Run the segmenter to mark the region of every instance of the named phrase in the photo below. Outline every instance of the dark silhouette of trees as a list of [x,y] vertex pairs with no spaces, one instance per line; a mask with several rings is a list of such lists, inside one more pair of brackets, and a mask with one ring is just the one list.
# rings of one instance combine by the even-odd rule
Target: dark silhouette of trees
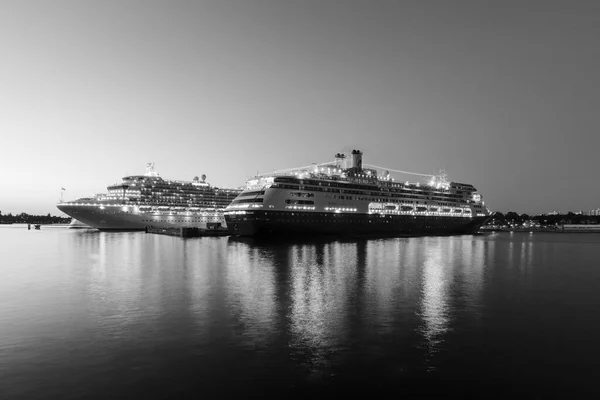
[[501,226],[506,224],[505,216],[504,214],[500,212],[496,212],[492,217],[492,219],[486,224],[490,225]]
[[[532,216],[525,214],[520,215],[511,211],[504,216],[502,213],[496,213],[494,216],[486,225],[505,225],[507,224],[520,225],[525,222],[531,221],[543,226],[554,226],[558,224],[600,224],[600,216],[593,216],[578,214],[570,212],[564,214],[546,215],[541,214]],[[503,216],[505,220],[501,220]]]
[[506,215],[505,220],[506,218],[506,221],[512,224],[517,224],[521,223],[521,219],[520,215],[515,212],[511,211],[509,211]]
[[53,216],[49,213],[46,215],[32,215],[25,213],[21,213],[16,215],[12,215],[12,213],[5,215],[0,212],[0,223],[5,224],[27,223],[30,224],[46,224],[67,223],[71,223],[71,218],[67,217]]

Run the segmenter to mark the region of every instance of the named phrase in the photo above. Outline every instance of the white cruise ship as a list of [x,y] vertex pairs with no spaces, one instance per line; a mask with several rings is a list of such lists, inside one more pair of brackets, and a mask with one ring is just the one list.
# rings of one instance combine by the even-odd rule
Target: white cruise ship
[[395,235],[456,234],[474,233],[492,216],[482,197],[471,184],[448,182],[444,174],[436,175],[416,174],[427,178],[425,182],[397,181],[392,174],[411,174],[406,172],[364,165],[371,168],[363,168],[361,151],[353,150],[349,156],[338,153],[332,162],[258,176],[247,181],[245,189],[225,210],[225,217],[230,234],[242,236],[301,234],[359,234]]
[[102,230],[143,230],[150,226],[158,228],[181,227],[218,228],[226,225],[223,215],[224,208],[240,193],[240,189],[225,189],[212,186],[205,181],[206,177],[196,177],[191,181],[165,180],[154,169],[154,163],[147,163],[146,174],[123,177],[122,182],[107,187],[107,193],[57,204],[57,208],[66,214],[86,225]]

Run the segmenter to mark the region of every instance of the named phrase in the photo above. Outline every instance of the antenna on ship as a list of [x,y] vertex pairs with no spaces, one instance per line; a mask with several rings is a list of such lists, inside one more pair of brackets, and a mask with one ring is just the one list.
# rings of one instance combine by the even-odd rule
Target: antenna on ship
[[440,169],[437,175],[431,175],[430,182],[429,180],[429,185],[438,188],[443,188],[447,189],[449,187],[449,183],[447,177],[447,175],[444,169]]
[[159,177],[157,176],[159,176],[157,172],[155,171],[154,167],[155,163],[153,162],[150,162],[146,163],[146,169],[145,176]]
[[438,175],[441,180],[446,181],[447,179],[447,175],[445,169],[440,169],[439,171],[439,175]]
[[433,177],[436,181],[437,182],[444,184],[448,182],[447,175],[444,169],[440,169],[437,175],[433,176],[432,179]]

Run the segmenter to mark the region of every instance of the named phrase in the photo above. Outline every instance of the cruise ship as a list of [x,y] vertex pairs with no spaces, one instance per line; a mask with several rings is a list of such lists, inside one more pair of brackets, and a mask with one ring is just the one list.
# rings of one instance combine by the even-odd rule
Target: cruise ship
[[92,197],[78,199],[57,204],[58,209],[85,225],[102,230],[144,230],[150,226],[158,228],[181,227],[216,228],[227,226],[223,214],[225,207],[242,191],[238,189],[225,189],[214,187],[206,182],[206,176],[194,177],[192,181],[164,180],[154,169],[154,163],[147,163],[145,175],[135,175],[122,178],[122,182],[107,187],[107,193],[96,195]]
[[[225,218],[230,234],[240,236],[261,236],[295,234],[324,234],[429,235],[468,234],[476,232],[492,216],[481,196],[471,184],[450,182],[442,171],[439,175],[417,174],[389,169],[363,164],[361,151],[354,150],[348,155],[337,153],[334,161],[257,176],[248,180],[242,192],[225,210]],[[395,174],[405,174],[421,175],[424,182],[398,181]]]

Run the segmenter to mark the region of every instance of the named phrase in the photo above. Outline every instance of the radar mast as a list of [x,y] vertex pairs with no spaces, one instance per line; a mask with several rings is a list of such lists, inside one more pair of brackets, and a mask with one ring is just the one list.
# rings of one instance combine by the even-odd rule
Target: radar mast
[[146,171],[144,175],[147,176],[153,177],[157,177],[159,176],[157,172],[155,171],[154,167],[155,163],[153,162],[149,162],[147,163],[146,164]]

